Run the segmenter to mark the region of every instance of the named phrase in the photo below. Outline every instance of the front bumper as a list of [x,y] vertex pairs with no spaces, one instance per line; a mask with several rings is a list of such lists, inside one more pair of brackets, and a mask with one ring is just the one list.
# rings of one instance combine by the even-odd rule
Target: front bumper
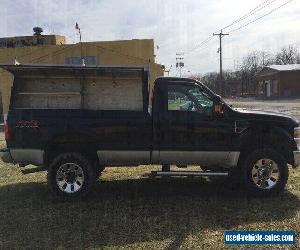
[[13,163],[13,160],[9,149],[5,148],[6,149],[1,149],[0,152],[0,157],[3,162],[8,163]]
[[297,151],[293,151],[294,159],[294,166],[296,167],[300,165],[300,149]]

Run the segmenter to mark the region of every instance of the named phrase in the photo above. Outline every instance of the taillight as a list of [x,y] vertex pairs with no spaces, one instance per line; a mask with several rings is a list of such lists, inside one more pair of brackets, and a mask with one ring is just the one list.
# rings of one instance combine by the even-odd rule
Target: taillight
[[294,139],[299,149],[300,149],[300,127],[296,127],[295,129],[294,127]]
[[4,130],[5,140],[7,141],[9,138],[10,133],[6,117],[4,117]]

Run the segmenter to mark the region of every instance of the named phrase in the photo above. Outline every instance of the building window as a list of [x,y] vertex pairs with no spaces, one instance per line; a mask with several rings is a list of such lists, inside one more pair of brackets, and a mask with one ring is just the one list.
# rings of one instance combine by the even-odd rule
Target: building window
[[84,59],[85,66],[86,65],[97,65],[97,61],[96,56],[84,56],[82,57],[66,57],[65,60],[65,64],[76,65],[82,65],[82,59]]
[[278,80],[272,80],[272,90],[273,94],[277,94],[278,92]]

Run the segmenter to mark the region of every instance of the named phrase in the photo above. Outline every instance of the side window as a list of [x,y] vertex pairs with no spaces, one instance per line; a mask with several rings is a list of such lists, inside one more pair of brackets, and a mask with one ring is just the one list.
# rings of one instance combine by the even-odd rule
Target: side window
[[212,98],[203,90],[199,86],[183,85],[173,85],[175,86],[170,85],[168,88],[168,111],[192,111],[203,114],[209,116],[212,114],[213,104]]
[[196,111],[195,104],[188,96],[186,96],[188,95],[178,91],[168,91],[168,110],[173,111],[175,110],[180,111]]

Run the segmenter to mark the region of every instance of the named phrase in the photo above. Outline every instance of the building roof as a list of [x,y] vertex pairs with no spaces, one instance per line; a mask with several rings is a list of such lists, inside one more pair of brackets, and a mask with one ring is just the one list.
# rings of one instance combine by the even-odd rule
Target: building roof
[[300,70],[300,64],[289,64],[285,65],[270,65],[265,67],[268,68],[278,71],[285,71]]
[[261,79],[267,77],[273,76],[278,74],[281,72],[289,72],[294,71],[300,72],[300,64],[288,64],[286,65],[272,65],[266,66],[260,71],[256,74],[257,77]]
[[0,68],[8,71],[16,76],[41,76],[39,75],[48,76],[61,76],[72,75],[79,76],[77,75],[92,76],[98,76],[106,74],[128,74],[147,71],[150,69],[142,65],[140,66],[124,66],[126,65],[120,66],[103,65],[95,66],[68,65],[34,65],[30,64],[26,65],[8,65],[0,64]]

